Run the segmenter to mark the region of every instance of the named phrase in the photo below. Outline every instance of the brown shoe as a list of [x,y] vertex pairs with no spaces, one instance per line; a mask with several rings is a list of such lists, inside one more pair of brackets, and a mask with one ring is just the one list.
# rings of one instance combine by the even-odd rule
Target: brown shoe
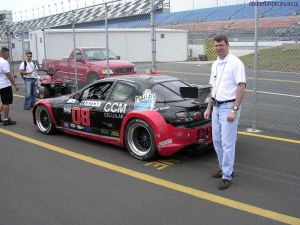
[[228,188],[231,184],[231,180],[223,179],[222,180],[219,184],[218,189],[220,190],[224,190]]
[[210,176],[213,178],[222,178],[222,170],[219,170],[217,171]]

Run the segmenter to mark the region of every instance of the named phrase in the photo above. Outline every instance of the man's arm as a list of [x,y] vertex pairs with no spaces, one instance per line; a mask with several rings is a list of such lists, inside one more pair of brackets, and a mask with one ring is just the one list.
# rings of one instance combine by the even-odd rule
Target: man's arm
[[233,109],[232,109],[227,118],[228,121],[230,122],[234,121],[235,118],[238,112],[238,108],[239,108],[242,101],[244,97],[246,90],[246,83],[240,82],[238,85],[237,89],[237,93],[236,98]]
[[235,102],[234,106],[238,108],[239,108],[244,97],[246,90],[246,83],[241,83],[243,82],[239,83],[237,89],[237,93]]
[[211,113],[212,103],[211,102],[212,88],[208,96],[209,99],[207,107],[204,113],[204,117],[205,119],[209,119]]
[[16,89],[17,92],[19,89],[16,84],[12,74],[13,73],[9,72],[7,73],[6,74],[6,75],[9,80],[13,85]]

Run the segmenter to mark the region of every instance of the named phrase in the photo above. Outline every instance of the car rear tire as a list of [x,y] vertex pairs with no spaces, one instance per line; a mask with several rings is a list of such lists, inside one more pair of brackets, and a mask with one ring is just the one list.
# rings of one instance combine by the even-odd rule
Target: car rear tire
[[41,105],[38,105],[36,110],[35,112],[36,124],[39,131],[44,134],[51,134],[54,132],[55,128],[55,126],[48,110],[45,106]]
[[127,125],[125,131],[125,137],[124,135],[125,141],[125,145],[128,150],[132,156],[140,160],[149,160],[153,159],[158,156],[157,147],[155,141],[155,137],[153,131],[151,127],[148,123],[143,120],[139,119],[132,119]]

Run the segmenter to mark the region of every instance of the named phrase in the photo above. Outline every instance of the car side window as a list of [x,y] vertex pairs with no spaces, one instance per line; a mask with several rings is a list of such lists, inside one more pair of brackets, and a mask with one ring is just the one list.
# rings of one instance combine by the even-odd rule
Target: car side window
[[135,88],[134,87],[124,83],[118,82],[120,83],[117,83],[110,98],[110,100],[115,101],[124,101],[126,100],[135,92]]
[[91,99],[95,99],[104,100],[106,97],[112,85],[112,82],[105,82],[103,83],[98,83],[94,85],[91,86],[83,91],[81,99],[84,100]]

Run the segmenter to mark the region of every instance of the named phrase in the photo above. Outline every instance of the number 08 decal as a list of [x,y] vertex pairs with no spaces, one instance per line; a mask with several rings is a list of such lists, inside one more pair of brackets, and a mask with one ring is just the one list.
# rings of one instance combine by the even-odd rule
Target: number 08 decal
[[72,108],[72,122],[77,125],[81,125],[89,127],[90,125],[90,110],[87,108],[83,108],[76,107]]

